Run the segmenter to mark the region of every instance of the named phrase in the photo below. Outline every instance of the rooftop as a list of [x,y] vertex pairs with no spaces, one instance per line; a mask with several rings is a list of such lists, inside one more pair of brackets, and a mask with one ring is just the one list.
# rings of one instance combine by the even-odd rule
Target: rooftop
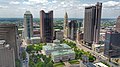
[[50,55],[54,56],[58,56],[67,54],[74,53],[76,53],[72,50],[63,50],[61,51],[56,51],[52,52],[52,54]]
[[93,63],[89,62],[85,63],[87,62],[83,62],[83,64],[87,67],[96,67]]
[[31,40],[36,39],[42,39],[39,37],[31,37]]
[[62,44],[58,45],[51,43],[47,43],[47,45],[43,46],[43,49],[46,50],[52,50],[62,48],[60,49],[72,48],[66,44]]
[[0,49],[7,48],[11,47],[9,46],[11,45],[7,44],[5,40],[0,40]]
[[31,14],[31,12],[30,11],[26,11],[25,14]]
[[104,47],[104,44],[94,44],[94,47]]
[[5,42],[5,40],[0,40],[0,45],[3,45]]
[[5,23],[1,23],[0,26],[0,28],[7,28],[12,27],[16,27],[16,24],[11,24]]
[[62,31],[59,29],[55,29],[55,31]]
[[95,66],[104,67],[108,67],[108,66],[100,62],[94,64]]

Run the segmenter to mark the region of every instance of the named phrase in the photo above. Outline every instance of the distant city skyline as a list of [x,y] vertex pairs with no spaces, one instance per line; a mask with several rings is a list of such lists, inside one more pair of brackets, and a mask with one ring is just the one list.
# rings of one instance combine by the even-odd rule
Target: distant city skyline
[[54,18],[64,18],[65,11],[66,12],[68,13],[68,17],[71,18],[84,18],[84,14],[85,6],[95,5],[96,2],[100,2],[103,3],[102,18],[117,18],[120,14],[120,0],[0,0],[0,18],[23,18],[23,15],[27,9],[28,10],[32,12],[30,13],[32,13],[34,18],[38,18],[40,17],[39,13],[40,15],[40,10],[43,10],[47,12],[51,10],[53,10],[54,14]]

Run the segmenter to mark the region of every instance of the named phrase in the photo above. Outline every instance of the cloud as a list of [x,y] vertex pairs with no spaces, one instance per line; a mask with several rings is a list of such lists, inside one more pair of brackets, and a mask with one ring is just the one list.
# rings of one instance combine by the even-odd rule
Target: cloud
[[45,3],[49,1],[47,0],[29,0],[29,2],[40,3]]
[[53,0],[52,3],[57,3],[57,1],[55,0]]
[[28,6],[26,5],[30,6],[34,6],[37,7],[35,6],[47,5],[51,3],[47,1],[49,0],[29,0],[27,1],[23,1],[22,4]]
[[32,5],[32,3],[24,1],[23,4],[26,5]]
[[120,2],[112,1],[108,1],[103,3],[103,7],[106,8],[116,7],[120,6]]
[[[67,11],[70,16],[70,17],[74,17],[78,16],[79,17],[83,17],[84,15],[84,13],[85,7],[95,5],[97,1],[99,1],[103,3],[103,9],[102,11],[105,18],[106,16],[111,17],[117,15],[114,13],[118,13],[119,10],[120,12],[120,2],[119,2],[116,0],[110,0],[112,1],[108,0],[2,0],[4,1],[0,1],[0,6],[1,4],[0,9],[1,10],[3,11],[0,11],[0,17],[5,15],[1,13],[3,13],[8,11],[14,12],[12,11],[17,11],[17,10],[22,14],[27,10],[30,10],[33,14],[34,15],[36,16],[34,17],[39,17],[39,12],[41,9],[45,9],[43,10],[48,11],[53,10],[54,12],[54,16],[57,17],[64,17],[64,12]],[[20,16],[20,15],[21,14],[15,14],[16,16]],[[112,14],[110,16],[106,15],[108,14]],[[1,9],[2,8],[7,8],[5,9]],[[107,10],[108,12],[108,13],[106,12]],[[22,17],[24,15],[21,15]],[[110,12],[112,11],[113,13]],[[9,14],[7,15],[10,16]],[[11,12],[7,12],[9,13]]]
[[16,1],[11,1],[10,4],[16,4],[14,5],[20,4],[20,2]]
[[8,8],[8,6],[4,6],[0,5],[0,8]]

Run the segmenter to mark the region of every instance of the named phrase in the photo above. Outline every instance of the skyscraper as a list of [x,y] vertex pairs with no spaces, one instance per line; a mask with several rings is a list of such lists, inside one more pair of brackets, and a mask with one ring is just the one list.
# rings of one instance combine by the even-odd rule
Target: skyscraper
[[120,55],[120,33],[119,33],[115,31],[110,31],[106,32],[105,38],[105,42],[104,55],[110,58],[115,57],[119,57]]
[[68,16],[66,11],[64,18],[64,37],[67,38],[68,38]]
[[14,24],[0,24],[0,40],[4,40],[7,41],[5,42],[11,46],[9,47],[14,49],[15,58],[18,59],[19,57],[19,50],[18,37],[18,27]]
[[85,8],[85,12],[84,25],[84,42],[91,46],[92,43],[99,43],[99,39],[100,27],[101,17],[102,3],[99,3],[99,2],[95,5],[97,6],[93,6],[87,7]]
[[120,15],[117,19],[116,26],[116,31],[120,33]]
[[69,22],[68,27],[69,30],[68,37],[73,40],[76,40],[77,33],[77,29],[78,23],[77,25],[77,20],[73,20]]
[[50,12],[46,13],[42,10],[40,12],[40,34],[42,41],[42,42],[46,42],[51,43],[53,40],[53,11],[48,11]]
[[27,40],[31,39],[31,38],[33,35],[33,17],[30,11],[26,11],[24,15],[24,24],[23,22],[24,26],[24,36],[25,40]]

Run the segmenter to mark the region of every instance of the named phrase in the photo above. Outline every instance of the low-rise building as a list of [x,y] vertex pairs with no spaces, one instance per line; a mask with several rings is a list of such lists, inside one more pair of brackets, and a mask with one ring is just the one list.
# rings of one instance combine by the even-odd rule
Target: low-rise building
[[93,44],[92,46],[92,50],[99,53],[104,52],[104,44]]
[[36,44],[41,42],[41,38],[39,37],[31,37],[31,44]]
[[52,52],[60,50],[70,50],[72,48],[66,44],[60,44],[60,41],[58,40],[54,40],[53,43],[47,43],[47,45],[43,46],[43,54],[48,55],[50,55]]
[[111,62],[118,64],[120,67],[120,57],[113,57],[115,58],[111,58]]
[[83,55],[82,57],[82,61],[80,61],[80,67],[95,67],[95,65],[93,63],[89,62],[89,60],[88,56]]
[[56,34],[56,39],[61,40],[63,40],[63,31],[57,31]]
[[54,32],[54,39],[63,40],[63,31],[59,29],[55,29]]
[[95,65],[90,62],[88,62],[80,61],[80,67],[97,67]]
[[54,63],[55,62],[66,61],[75,59],[75,52],[71,50],[62,50],[60,51],[56,51],[52,52],[51,56]]
[[60,44],[60,41],[58,40],[54,40],[53,43],[47,43],[47,45],[43,46],[43,52],[42,50],[43,54],[44,54],[48,56],[51,56],[53,61],[53,62],[57,62],[70,60],[75,59],[75,53],[72,49],[71,47],[66,44]]

